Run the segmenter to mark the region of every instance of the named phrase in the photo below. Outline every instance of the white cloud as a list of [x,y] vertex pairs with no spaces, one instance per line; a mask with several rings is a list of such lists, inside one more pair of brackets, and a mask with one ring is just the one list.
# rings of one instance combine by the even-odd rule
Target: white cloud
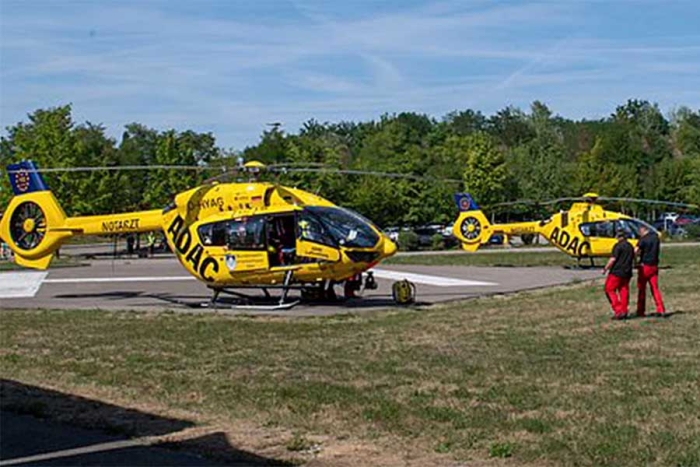
[[[363,2],[352,15],[337,11],[332,4],[293,2],[301,17],[270,17],[254,22],[247,16],[217,10],[236,2],[198,2],[197,14],[181,12],[173,2],[71,2],[55,3],[15,2],[5,6],[0,23],[0,113],[0,125],[11,125],[33,109],[72,101],[76,117],[105,122],[117,136],[123,123],[135,121],[161,128],[171,124],[203,131],[214,130],[222,144],[239,146],[255,142],[266,121],[282,120],[289,131],[310,117],[322,120],[372,118],[389,111],[416,110],[440,114],[474,105],[487,112],[512,103],[575,93],[581,85],[602,96],[601,87],[616,89],[616,79],[643,72],[669,86],[664,76],[672,72],[688,77],[699,69],[700,37],[687,35],[681,40],[670,36],[661,41],[593,36],[584,32],[592,14],[585,3],[536,3],[446,2],[371,14],[372,4]],[[656,99],[669,94],[646,83],[626,83],[628,91],[649,92],[641,97]],[[571,105],[572,116],[583,115]]]

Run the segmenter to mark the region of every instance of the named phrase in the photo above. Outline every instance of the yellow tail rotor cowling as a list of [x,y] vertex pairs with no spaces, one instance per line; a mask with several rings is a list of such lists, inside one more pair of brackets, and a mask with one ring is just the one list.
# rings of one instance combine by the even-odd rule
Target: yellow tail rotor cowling
[[488,243],[492,233],[491,225],[481,210],[473,210],[471,211],[461,212],[454,224],[453,229],[454,236],[460,241],[462,249],[472,252],[476,251],[481,245]]
[[17,264],[27,267],[38,269],[47,269],[53,254],[72,233],[70,230],[62,229],[65,223],[66,216],[53,194],[49,191],[40,191],[17,196],[11,199],[0,223],[0,235],[15,254]]

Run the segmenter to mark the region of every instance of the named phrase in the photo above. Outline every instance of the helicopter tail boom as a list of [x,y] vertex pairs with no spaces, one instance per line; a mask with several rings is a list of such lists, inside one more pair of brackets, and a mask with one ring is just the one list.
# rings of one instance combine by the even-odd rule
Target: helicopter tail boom
[[488,244],[492,235],[497,234],[511,235],[534,234],[539,233],[539,222],[524,222],[504,224],[491,224],[471,196],[467,193],[457,193],[454,198],[460,212],[458,217],[453,226],[453,233],[460,242],[463,250],[472,252],[476,251],[480,246]]
[[67,239],[75,235],[106,235],[130,232],[143,232],[161,229],[162,214],[160,210],[146,211],[113,215],[78,217],[67,217],[55,196],[48,188],[33,162],[25,161],[18,164],[9,165],[7,170],[15,196],[11,200],[0,223],[0,235],[15,254],[15,262],[22,266],[37,269],[47,269],[55,252]]

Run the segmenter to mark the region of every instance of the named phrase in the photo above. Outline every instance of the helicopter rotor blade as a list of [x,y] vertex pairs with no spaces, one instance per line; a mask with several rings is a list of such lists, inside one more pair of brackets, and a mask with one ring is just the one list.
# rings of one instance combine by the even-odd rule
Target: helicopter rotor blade
[[338,169],[329,167],[313,168],[293,168],[273,169],[272,172],[291,173],[316,173],[329,174],[352,175],[364,175],[388,178],[397,178],[421,181],[434,181],[452,183],[463,183],[463,180],[442,178],[427,176],[421,176],[409,174],[390,172],[371,171],[348,169]]
[[219,167],[213,166],[206,166],[168,165],[118,165],[114,166],[66,167],[43,168],[39,168],[32,170],[21,169],[17,170],[10,170],[6,172],[10,173],[25,172],[46,173],[77,172],[119,171],[160,170],[182,170],[199,171],[215,169]]
[[[104,166],[57,167],[38,168],[30,171],[38,173],[59,173],[117,171],[179,170],[202,172],[209,171],[221,171],[222,173],[207,179],[203,182],[205,184],[220,180],[229,176],[234,176],[247,170],[244,166],[188,165],[126,165]],[[352,175],[365,175],[389,178],[400,178],[421,181],[440,181],[450,183],[462,183],[462,180],[400,173],[358,170],[334,168],[322,163],[308,162],[287,162],[267,165],[262,171],[285,174],[290,172],[307,173],[314,173]],[[7,173],[20,172],[12,170]]]
[[611,197],[599,196],[594,199],[587,197],[565,197],[548,200],[536,201],[538,200],[525,199],[492,204],[485,207],[486,209],[519,205],[524,205],[547,206],[565,202],[580,202],[585,201],[597,203],[600,202],[616,202],[633,203],[676,207],[690,209],[700,209],[700,206],[693,204],[649,199],[622,197]]
[[684,208],[695,209],[699,209],[700,206],[693,204],[660,200],[644,199],[639,198],[617,197],[599,197],[599,199],[603,201],[622,202],[637,203],[642,204],[661,205]]

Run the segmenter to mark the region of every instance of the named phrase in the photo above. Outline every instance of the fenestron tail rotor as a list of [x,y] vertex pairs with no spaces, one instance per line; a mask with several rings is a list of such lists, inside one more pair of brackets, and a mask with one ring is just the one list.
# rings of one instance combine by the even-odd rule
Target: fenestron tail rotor
[[46,233],[46,218],[45,214],[39,205],[31,201],[26,201],[22,203],[12,212],[10,222],[10,232],[11,238],[15,245],[21,249],[27,251],[32,250],[38,246],[44,238]]

